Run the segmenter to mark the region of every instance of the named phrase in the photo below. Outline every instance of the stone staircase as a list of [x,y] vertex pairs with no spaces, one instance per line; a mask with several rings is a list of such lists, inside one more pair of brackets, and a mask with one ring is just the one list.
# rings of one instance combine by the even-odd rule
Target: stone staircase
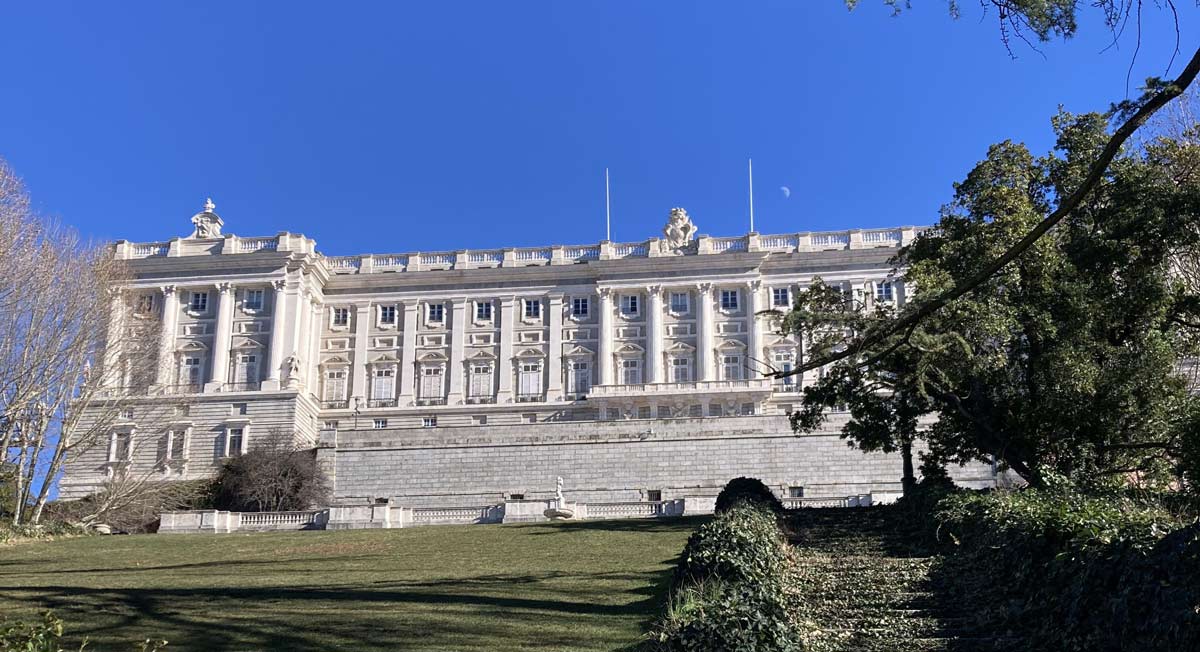
[[1020,648],[1012,638],[994,636],[973,630],[966,612],[970,605],[954,604],[934,583],[930,573],[939,558],[915,545],[896,527],[898,514],[892,506],[865,508],[820,508],[791,511],[785,520],[799,563],[798,577],[793,584],[796,610],[807,629],[814,631],[807,648],[815,652],[878,652],[917,651],[987,652]]

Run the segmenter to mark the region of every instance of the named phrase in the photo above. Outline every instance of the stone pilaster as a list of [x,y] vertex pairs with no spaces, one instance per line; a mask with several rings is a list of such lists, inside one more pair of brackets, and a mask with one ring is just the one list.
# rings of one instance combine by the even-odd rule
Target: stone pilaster
[[563,371],[562,373],[563,348],[562,344],[564,295],[557,293],[549,295],[548,302],[548,318],[549,328],[547,370],[547,401],[562,401]]
[[613,385],[613,355],[612,351],[613,337],[613,297],[611,288],[599,288],[599,326],[597,338],[598,345],[597,350],[598,377],[600,385]]
[[277,279],[272,284],[274,293],[272,305],[271,326],[271,336],[268,353],[267,376],[262,385],[263,390],[278,390],[281,385],[281,369],[283,361],[285,320],[288,313],[288,294],[285,293],[286,283],[285,279]]
[[452,310],[450,326],[447,332],[450,338],[449,389],[447,400],[448,405],[462,404],[464,400],[463,390],[465,367],[465,342],[468,326],[466,311],[467,299],[459,297],[451,300]]
[[367,364],[369,329],[371,321],[372,306],[369,302],[356,306],[354,326],[354,353],[352,373],[352,386],[350,394],[350,407],[354,407],[354,398],[361,398],[361,406],[366,408],[366,403],[369,397],[369,389],[367,385]]
[[714,348],[713,336],[715,328],[713,296],[713,287],[711,283],[702,283],[697,285],[697,358],[698,370],[697,379],[701,381],[711,381],[715,379]]
[[175,362],[174,358],[175,340],[178,323],[179,312],[178,291],[176,287],[171,285],[161,287],[162,297],[162,318],[156,383],[160,388],[172,384]]
[[229,357],[232,334],[234,285],[230,283],[221,283],[216,286],[218,297],[218,304],[216,318],[216,326],[211,365],[208,384],[204,391],[220,391],[228,379],[229,365]]
[[660,383],[665,382],[663,375],[663,291],[662,286],[655,285],[647,288],[648,302],[646,349],[647,353],[647,374],[646,383]]
[[758,313],[763,309],[761,294],[762,284],[761,280],[755,279],[747,283],[748,325],[747,344],[748,358],[745,365],[749,371],[747,379],[754,379],[759,377],[765,368],[761,361],[765,358],[762,349],[762,340],[761,319]]
[[124,301],[124,293],[119,289],[115,289],[110,292],[111,307],[108,321],[106,342],[103,359],[103,384],[110,388],[118,388],[122,383],[122,377],[120,360],[121,356],[121,343],[124,338],[123,328],[126,308]]
[[513,356],[514,322],[516,318],[516,298],[512,296],[502,298],[501,302],[500,319],[500,339],[498,369],[498,380],[497,403],[511,403],[513,396],[512,388],[513,380]]
[[413,405],[415,398],[415,374],[416,366],[415,362],[419,300],[411,299],[403,303],[402,345],[399,383],[400,381],[398,405],[403,406]]

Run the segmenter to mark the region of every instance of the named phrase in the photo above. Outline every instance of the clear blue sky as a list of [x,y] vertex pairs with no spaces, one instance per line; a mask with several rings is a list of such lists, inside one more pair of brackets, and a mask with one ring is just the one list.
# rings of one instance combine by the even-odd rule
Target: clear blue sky
[[[1124,97],[1133,48],[1132,26],[1118,48],[1100,52],[1111,39],[1092,10],[1076,40],[1045,45],[1045,57],[1018,43],[1013,61],[1000,42],[995,18],[967,0],[961,20],[949,18],[944,0],[915,0],[916,8],[895,19],[879,0],[866,0],[851,14],[840,0],[737,2],[520,1],[516,2],[269,3],[265,2],[13,3],[5,7],[0,42],[0,153],[24,177],[39,207],[93,237],[148,241],[188,233],[188,219],[211,194],[230,232],[249,236],[302,231],[329,254],[595,242],[604,236],[603,168],[612,168],[614,240],[632,241],[658,234],[670,206],[685,206],[704,234],[731,235],[747,231],[745,159],[754,157],[757,226],[761,233],[930,223],[959,180],[996,140],[1021,139],[1040,152],[1051,144],[1049,118],[1060,103],[1074,111],[1101,109]],[[1175,40],[1168,13],[1147,7],[1133,81],[1164,72]],[[1182,65],[1200,40],[1200,14],[1188,1],[1181,2]]]

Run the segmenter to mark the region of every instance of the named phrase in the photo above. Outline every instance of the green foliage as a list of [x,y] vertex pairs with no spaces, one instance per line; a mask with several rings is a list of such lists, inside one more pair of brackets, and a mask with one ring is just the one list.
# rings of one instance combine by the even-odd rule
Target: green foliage
[[790,602],[785,589],[794,570],[794,560],[769,503],[740,500],[721,512],[691,535],[680,559],[666,611],[650,635],[655,649],[665,651],[737,650],[758,651],[790,651],[803,649],[800,631],[789,607]]
[[764,504],[738,503],[696,530],[689,539],[681,556],[675,576],[675,586],[716,578],[727,581],[759,583],[776,581],[786,565],[786,543],[778,527],[775,516]]
[[735,650],[749,652],[798,652],[804,649],[795,623],[789,611],[785,593],[777,583],[761,584],[714,580],[703,583],[687,585],[673,594],[667,612],[653,636],[656,649],[665,652],[710,652],[716,650]]
[[[993,455],[1032,484],[1041,486],[1047,473],[1097,485],[1116,484],[1129,477],[1166,486],[1184,465],[1187,440],[1196,436],[1200,403],[1177,372],[1179,361],[1197,353],[1200,306],[1200,158],[1196,139],[1159,140],[1119,156],[1086,200],[1022,256],[981,285],[905,331],[893,335],[830,367],[818,383],[804,389],[804,407],[792,415],[796,430],[817,429],[832,406],[846,406],[852,418],[842,434],[862,450],[895,450],[912,441],[920,416],[938,414],[938,420],[923,434],[932,460],[940,464],[990,460]],[[1056,151],[1039,158],[1017,143],[1001,142],[958,185],[937,226],[903,249],[895,263],[903,268],[908,301],[900,314],[962,283],[1022,238],[1080,183],[1108,137],[1107,116],[1060,114],[1052,121],[1058,136]],[[885,332],[895,317],[889,308],[858,303],[821,282],[798,294],[795,309],[784,318],[784,331],[812,339],[814,357],[841,350],[861,332]]]
[[0,544],[23,540],[47,540],[64,537],[87,535],[87,531],[79,527],[59,521],[45,520],[37,526],[21,525],[15,526],[8,522],[0,522]]
[[768,487],[759,478],[739,477],[729,481],[718,495],[715,504],[715,512],[724,512],[739,502],[748,502],[759,503],[766,506],[776,513],[783,512],[783,504]]
[[[64,622],[47,611],[41,621],[29,623],[22,622],[0,625],[0,652],[65,652],[61,646],[64,628]],[[86,642],[77,649],[82,650],[86,647]]]
[[1125,650],[1156,651],[1200,649],[1200,524],[1183,524],[1158,504],[1125,494],[1089,495],[1063,488],[1009,493],[957,493],[943,500],[936,515],[941,534],[956,547],[943,574],[955,580],[959,601],[974,605],[977,621],[992,631],[1012,631],[1025,638],[1030,649],[1109,651]]

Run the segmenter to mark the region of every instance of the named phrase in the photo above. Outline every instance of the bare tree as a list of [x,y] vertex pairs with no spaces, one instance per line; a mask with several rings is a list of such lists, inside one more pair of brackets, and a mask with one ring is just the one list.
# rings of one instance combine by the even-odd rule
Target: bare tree
[[330,491],[328,481],[316,460],[314,449],[298,448],[295,435],[273,427],[264,439],[245,454],[228,459],[218,474],[215,484],[215,501],[219,508],[240,511],[286,511],[301,510],[327,503]]
[[[76,233],[34,213],[21,180],[0,159],[0,448],[15,486],[14,524],[37,524],[67,461],[97,446],[114,446],[116,426],[130,417],[129,412],[148,392],[157,366],[159,321],[144,302],[121,289],[131,278],[128,268],[114,257],[108,247],[83,242]],[[110,450],[106,476],[113,482],[121,469]]]

